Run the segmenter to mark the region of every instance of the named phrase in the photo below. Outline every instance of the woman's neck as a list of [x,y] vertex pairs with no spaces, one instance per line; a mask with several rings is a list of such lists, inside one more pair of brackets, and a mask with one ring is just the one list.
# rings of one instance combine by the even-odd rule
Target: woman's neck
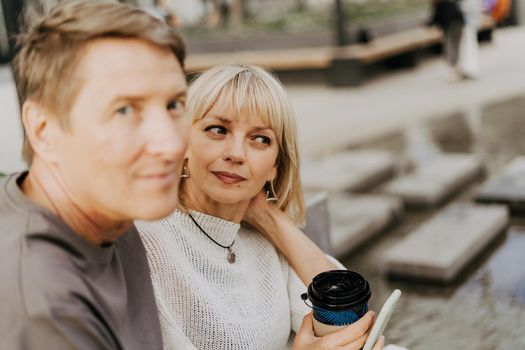
[[249,205],[249,201],[235,203],[233,204],[227,204],[216,201],[200,191],[194,188],[189,181],[185,181],[182,186],[181,191],[181,202],[185,208],[197,211],[209,215],[221,218],[221,219],[237,223],[241,222]]
[[35,161],[32,165],[29,173],[22,184],[21,189],[24,194],[33,201],[43,207],[49,210],[68,225],[76,233],[90,243],[98,246],[112,242],[122,235],[132,224],[132,221],[119,221],[110,219],[106,216],[93,210],[89,210],[87,206],[82,204],[80,198],[78,198],[71,192],[58,171],[50,166],[41,162]]

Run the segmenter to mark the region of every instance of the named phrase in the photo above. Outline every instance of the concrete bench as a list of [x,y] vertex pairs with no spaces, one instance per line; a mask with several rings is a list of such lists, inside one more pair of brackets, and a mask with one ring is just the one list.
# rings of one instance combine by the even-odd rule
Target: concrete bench
[[403,199],[406,205],[415,207],[436,205],[452,195],[474,179],[482,172],[483,168],[481,161],[477,156],[462,154],[446,154],[429,164],[422,167],[418,168],[412,173],[393,180],[381,189],[382,193],[399,196]]
[[476,201],[490,203],[501,203],[509,205],[511,211],[521,213],[525,212],[525,156],[520,156],[515,158],[505,167],[501,173],[487,181],[480,189],[475,196]]
[[245,51],[211,53],[189,54],[185,65],[188,72],[197,72],[205,70],[220,64],[224,64],[234,62],[242,64],[252,64],[270,69],[277,72],[282,71],[309,69],[325,69],[330,66],[334,49],[330,47],[317,47],[313,48],[298,48],[283,50]]
[[[356,86],[361,84],[364,79],[374,68],[379,63],[384,63],[387,67],[402,68],[411,68],[416,66],[419,54],[422,50],[434,48],[439,48],[443,40],[443,36],[441,31],[434,27],[429,28],[423,27],[416,28],[378,38],[368,44],[354,45],[339,49],[334,56],[330,71],[330,81],[332,85],[339,86]],[[486,16],[483,20],[478,32],[478,38],[480,41],[491,40],[492,36],[492,30],[495,26],[494,22]]]
[[[273,50],[224,52],[218,53],[190,53],[186,61],[186,71],[190,73],[202,71],[217,65],[233,62],[244,64],[252,64],[267,68],[277,72],[294,72],[309,70],[327,71],[329,83],[336,86],[359,85],[368,74],[370,69],[376,64],[383,63],[391,67],[412,67],[416,65],[419,52],[424,49],[435,47],[440,45],[443,39],[441,32],[435,28],[418,27],[400,32],[379,37],[367,44],[353,44],[341,48],[331,47],[296,48]],[[494,24],[490,19],[485,19],[479,31],[480,39],[490,40]]]
[[327,199],[328,197],[326,192],[306,192],[305,194],[306,220],[303,232],[327,254],[333,255],[332,246],[330,239],[330,226]]
[[337,153],[325,158],[309,162],[305,161],[302,166],[302,179],[303,187],[310,190],[319,190],[332,192],[351,191],[360,191],[371,187],[387,179],[394,174],[396,159],[390,152],[376,151],[346,151]]
[[377,195],[357,195],[342,194],[338,195],[331,195],[328,201],[328,205],[330,217],[331,238],[332,250],[335,256],[339,258],[343,257],[356,249],[385,230],[389,226],[398,220],[402,214],[403,208],[402,202],[399,198]]
[[386,272],[392,276],[400,276],[408,278],[431,280],[447,283],[453,281],[464,268],[506,228],[508,221],[508,212],[506,207],[498,205],[488,206],[465,204],[453,204],[438,214],[411,233],[404,239],[385,252],[383,264]]

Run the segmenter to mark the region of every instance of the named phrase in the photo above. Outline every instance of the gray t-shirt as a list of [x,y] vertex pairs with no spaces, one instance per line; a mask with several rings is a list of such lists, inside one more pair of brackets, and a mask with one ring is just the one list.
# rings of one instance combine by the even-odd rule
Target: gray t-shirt
[[162,341],[156,306],[145,251],[135,227],[131,229],[112,244],[102,247],[91,245],[49,211],[35,204],[20,191],[19,185],[27,173],[0,178],[0,349],[162,349]]

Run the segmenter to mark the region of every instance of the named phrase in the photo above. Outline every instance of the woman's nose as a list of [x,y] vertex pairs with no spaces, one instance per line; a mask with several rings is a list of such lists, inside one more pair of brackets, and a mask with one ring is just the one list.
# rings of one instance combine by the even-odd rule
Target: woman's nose
[[233,138],[228,144],[228,146],[225,151],[224,156],[225,160],[237,163],[243,163],[246,159],[246,155],[244,141],[239,138]]

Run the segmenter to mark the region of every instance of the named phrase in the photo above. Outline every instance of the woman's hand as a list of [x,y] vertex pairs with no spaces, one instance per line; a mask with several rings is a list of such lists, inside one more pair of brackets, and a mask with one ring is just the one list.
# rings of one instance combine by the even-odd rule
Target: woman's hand
[[[314,336],[312,316],[313,317],[311,313],[305,316],[300,329],[296,336],[292,350],[323,350],[334,349],[357,350],[362,349],[368,336],[374,321],[374,314],[371,310],[359,320],[352,324],[333,333],[320,337]],[[384,350],[384,338],[382,335],[372,350]]]
[[266,194],[263,190],[256,195],[251,201],[244,216],[243,221],[249,224],[262,234],[275,246],[277,242],[275,240],[275,234],[277,227],[279,221],[291,221],[285,213],[271,203],[266,201]]
[[266,194],[262,190],[257,196],[253,198],[244,216],[243,220],[251,225],[258,231],[266,237],[287,260],[305,285],[308,285],[316,275],[322,272],[339,268],[335,264],[330,261],[322,250],[304,234],[288,216],[286,213],[266,201]]

